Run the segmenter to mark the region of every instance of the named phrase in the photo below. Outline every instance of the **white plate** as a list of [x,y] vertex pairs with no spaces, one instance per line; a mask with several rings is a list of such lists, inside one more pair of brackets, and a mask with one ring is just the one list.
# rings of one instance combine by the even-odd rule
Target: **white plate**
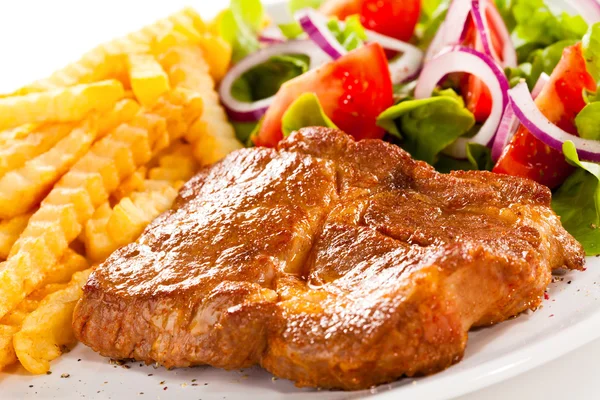
[[[600,336],[600,258],[589,258],[586,272],[571,272],[549,286],[549,297],[537,312],[529,313],[490,328],[481,329],[471,333],[464,359],[460,363],[437,375],[416,379],[405,379],[367,391],[350,393],[296,389],[290,381],[276,379],[259,368],[228,372],[208,367],[173,370],[143,366],[138,363],[131,363],[125,366],[113,365],[84,346],[80,344],[68,354],[53,362],[51,375],[32,377],[19,367],[0,374],[0,399],[23,399],[27,398],[64,399],[99,398],[104,399],[143,398],[158,399],[175,398],[179,400],[196,399],[276,399],[280,398],[329,400],[372,396],[377,399],[445,399],[468,393],[516,375],[554,359]],[[109,28],[103,23],[110,15],[111,4],[103,3],[104,8],[95,10],[92,17],[78,24],[90,27],[90,32],[82,31],[71,39],[79,44],[54,46],[54,56],[50,63],[59,66],[84,49],[72,50],[86,43],[90,45],[139,26],[179,6],[184,1],[159,5],[154,2],[144,2],[144,8],[135,12],[129,3],[120,5],[121,12],[130,15],[129,19],[115,19]],[[55,13],[51,21],[45,21],[47,13],[38,13],[37,33],[20,37],[24,48],[36,49],[60,37],[61,32],[58,28],[41,37],[38,32],[51,27],[69,23],[67,14]],[[0,78],[0,87],[16,86],[33,77],[43,75],[46,65],[39,65],[39,74],[28,76],[3,73],[15,67],[4,65],[0,76],[11,76],[10,80]],[[203,1],[197,8],[213,13],[219,2],[208,5]],[[22,53],[8,52],[8,56],[16,56],[25,61],[32,55],[28,51]],[[7,33],[5,24],[0,30],[0,37]],[[23,12],[27,5],[20,2],[10,2],[21,4]],[[0,6],[0,23],[4,13]],[[17,19],[12,26],[20,25]]]

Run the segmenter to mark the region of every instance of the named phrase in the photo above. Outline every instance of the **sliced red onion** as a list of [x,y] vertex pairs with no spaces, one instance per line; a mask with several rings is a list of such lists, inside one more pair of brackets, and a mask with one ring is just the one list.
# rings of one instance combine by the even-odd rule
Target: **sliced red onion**
[[543,72],[538,79],[532,91],[532,95],[533,99],[536,99],[539,95],[547,83],[550,79],[550,76],[544,72]]
[[465,30],[467,19],[471,10],[471,0],[453,0],[448,9],[446,17],[440,26],[434,38],[429,46],[425,56],[425,62],[431,60],[443,50],[449,46],[459,45],[464,39]]
[[596,0],[570,0],[569,4],[576,9],[577,13],[591,26],[595,23],[600,22],[600,3]]
[[[378,42],[384,49],[397,51],[403,54],[389,63],[390,73],[394,84],[401,83],[411,78],[415,78],[421,68],[423,57],[423,52],[415,46],[370,30],[365,30],[368,42]],[[296,13],[295,17],[309,37],[325,52],[332,58],[337,59],[348,52],[337,40],[328,28],[326,18],[313,9],[305,9]],[[340,21],[340,25],[344,28],[345,24]]]
[[580,138],[563,130],[547,119],[539,109],[535,103],[531,95],[525,82],[521,82],[508,92],[513,109],[516,116],[526,129],[533,134],[536,138],[555,150],[562,151],[562,146],[564,142],[569,141],[573,142],[577,149],[579,157],[583,160],[595,162],[600,162],[600,141]]
[[[501,16],[494,5],[489,3],[489,0],[471,0],[471,9],[474,23],[482,42],[485,53],[497,60],[502,59],[502,67],[517,67],[517,55],[508,31],[504,22]],[[496,27],[504,45],[501,58],[497,53],[490,38],[491,33],[486,16],[491,18],[491,23]]]
[[423,52],[415,46],[393,38],[378,33],[370,30],[366,30],[367,38],[369,42],[378,42],[384,49],[396,51],[402,53],[402,55],[390,61],[389,65],[392,81],[395,84],[401,83],[416,78],[421,68],[424,56]]
[[270,45],[271,44],[282,43],[286,41],[286,39],[279,28],[275,25],[271,25],[262,31],[259,37],[259,42]]
[[[512,106],[509,102],[505,110],[493,143],[491,155],[493,160],[497,162],[505,148],[511,140],[520,124],[512,108]],[[546,73],[542,73],[539,78],[532,92],[533,99],[536,99],[550,78]]]
[[430,97],[440,81],[449,74],[459,72],[472,74],[482,80],[489,90],[492,98],[492,109],[490,115],[477,134],[471,138],[459,138],[444,151],[455,158],[466,158],[466,144],[470,142],[489,146],[493,140],[508,102],[507,92],[509,85],[503,71],[497,63],[489,56],[472,49],[461,46],[456,46],[440,53],[437,57],[426,63],[419,77],[415,91],[415,99],[421,99]]
[[251,122],[258,121],[266,112],[269,106],[273,100],[274,96],[254,102],[245,102],[237,100],[232,96],[231,91],[234,82],[248,70],[267,61],[273,56],[285,54],[302,54],[310,57],[310,63],[309,68],[313,69],[328,61],[329,57],[317,46],[310,40],[291,40],[284,43],[276,44],[266,47],[248,56],[232,67],[222,81],[219,89],[219,93],[221,100],[227,111],[230,118],[235,121],[242,122]]
[[328,28],[326,18],[315,10],[310,8],[309,8],[296,12],[295,17],[302,28],[315,43],[317,45],[334,60],[339,58],[347,53],[346,49],[341,45]]

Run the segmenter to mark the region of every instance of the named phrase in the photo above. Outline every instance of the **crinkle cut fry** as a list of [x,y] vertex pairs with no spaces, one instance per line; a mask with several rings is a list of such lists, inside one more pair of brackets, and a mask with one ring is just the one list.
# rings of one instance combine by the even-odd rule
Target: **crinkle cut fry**
[[198,166],[193,156],[191,145],[177,142],[156,158],[158,165],[149,170],[149,179],[144,180],[145,172],[138,170],[117,189],[114,193],[125,193],[113,207],[108,203],[98,208],[92,218],[88,221],[82,234],[82,240],[85,245],[86,253],[91,260],[102,261],[116,249],[136,239],[150,222],[163,212],[171,207],[180,186],[197,172]]
[[113,78],[125,80],[126,72],[126,64],[123,55],[140,49],[140,46],[150,45],[158,36],[171,31],[176,31],[186,36],[190,41],[198,42],[200,34],[206,29],[200,16],[192,8],[186,8],[164,19],[158,21],[126,36],[101,45],[84,55],[79,61],[72,63],[57,71],[47,78],[39,80],[16,91],[12,95],[19,95],[42,91]]
[[68,250],[63,257],[59,265],[59,270],[50,279],[43,283],[43,287],[30,294],[27,299],[23,300],[15,309],[0,319],[0,371],[5,367],[16,362],[17,358],[14,351],[13,340],[14,335],[18,332],[27,316],[32,312],[37,309],[43,299],[55,292],[64,289],[74,273],[85,270],[89,266],[85,258],[71,250]]
[[94,114],[81,123],[53,147],[41,155],[26,162],[21,168],[12,171],[0,178],[0,218],[9,219],[28,212],[34,208],[51,188],[90,148],[95,139],[102,137],[122,123],[131,120],[140,107],[132,100],[126,99],[119,102],[109,111],[100,115]]
[[[32,129],[30,133],[21,137],[17,137],[0,144],[0,178],[10,171],[20,168],[28,161],[44,153],[49,150],[74,129],[75,123],[51,123],[49,124],[43,124],[36,128]],[[98,119],[98,136],[100,137],[108,132],[120,123],[129,121],[139,110],[139,106],[134,100],[128,99],[123,99],[118,102],[111,112],[107,113]]]
[[202,51],[199,47],[192,44],[186,44],[179,41],[178,45],[172,47],[160,56],[159,58],[171,81],[171,85],[188,89],[198,94],[204,102],[204,110],[202,115],[192,126],[186,135],[186,139],[194,145],[194,150],[197,160],[204,165],[216,162],[232,151],[243,147],[236,138],[233,128],[229,123],[225,112],[219,102],[219,97],[215,90],[215,84],[209,72],[209,68]]
[[65,288],[54,293],[45,298],[37,309],[26,317],[21,328],[13,337],[13,343],[16,355],[23,366],[30,372],[36,374],[43,374],[49,370],[50,361],[60,356],[62,347],[74,344],[76,340],[71,327],[72,316],[75,305],[82,295],[82,288],[92,270],[91,269],[75,273],[71,281]]
[[[152,145],[166,132],[168,121],[172,116],[173,109],[161,107],[160,100],[158,106],[150,112],[141,113],[129,123],[121,125],[110,134],[94,144],[89,152],[76,163],[73,167],[56,185],[42,203],[40,208],[31,218],[27,227],[12,249],[5,267],[0,270],[0,285],[3,289],[0,293],[0,318],[11,310],[40,284],[56,267],[57,262],[72,241],[79,236],[85,223],[91,218],[97,208],[108,200],[110,195],[119,185],[139,167],[146,164],[152,157]],[[161,113],[167,113],[166,118],[160,117]]]
[[112,108],[115,103],[124,96],[124,89],[122,84],[115,80],[106,80],[104,81],[51,90],[46,92],[40,92],[17,96],[0,98],[0,129],[7,129],[30,123],[79,121],[92,111],[98,111],[102,112]]
[[5,260],[8,256],[12,247],[26,227],[32,214],[28,213],[29,214],[23,214],[8,220],[0,221],[0,260]]

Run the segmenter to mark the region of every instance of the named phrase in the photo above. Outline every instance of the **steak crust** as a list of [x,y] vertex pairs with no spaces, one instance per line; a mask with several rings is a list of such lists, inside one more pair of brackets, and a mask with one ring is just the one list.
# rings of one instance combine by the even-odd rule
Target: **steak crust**
[[462,358],[470,327],[494,324],[539,305],[554,268],[582,269],[585,259],[582,247],[564,230],[550,207],[551,191],[533,181],[485,172],[460,172],[440,174],[427,164],[413,160],[402,148],[377,140],[354,141],[343,132],[322,128],[308,128],[292,134],[275,149],[259,148],[240,150],[203,171],[184,186],[173,208],[156,219],[136,242],[119,249],[91,275],[75,311],[73,325],[78,339],[106,357],[131,358],[172,368],[206,364],[231,370],[259,364],[275,375],[295,381],[297,385],[358,390],[394,380],[404,375],[429,374],[445,369]]

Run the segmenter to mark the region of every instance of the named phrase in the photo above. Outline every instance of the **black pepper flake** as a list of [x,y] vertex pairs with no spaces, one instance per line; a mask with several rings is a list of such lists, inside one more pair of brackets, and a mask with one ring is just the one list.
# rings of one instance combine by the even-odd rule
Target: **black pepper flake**
[[141,392],[138,394],[143,395],[144,395],[144,392]]
[[570,279],[567,283],[567,284],[571,284],[572,281]]
[[154,375],[151,373],[150,374],[146,375],[150,377]]
[[81,360],[82,359],[78,359],[77,362],[80,362]]
[[163,385],[165,384],[165,381],[162,381],[158,384]]
[[195,386],[194,387],[199,385],[196,383],[192,383],[191,386]]
[[209,384],[208,383],[204,383],[205,386]]
[[48,371],[47,370],[46,375],[51,375],[52,373],[52,371]]
[[165,391],[169,388],[166,386],[162,389]]
[[62,375],[61,373],[61,378],[69,378],[70,376],[70,374],[68,373],[63,373]]
[[29,388],[33,388],[35,386],[33,385],[29,385]]
[[198,380],[196,379],[192,379],[191,382],[195,382]]

